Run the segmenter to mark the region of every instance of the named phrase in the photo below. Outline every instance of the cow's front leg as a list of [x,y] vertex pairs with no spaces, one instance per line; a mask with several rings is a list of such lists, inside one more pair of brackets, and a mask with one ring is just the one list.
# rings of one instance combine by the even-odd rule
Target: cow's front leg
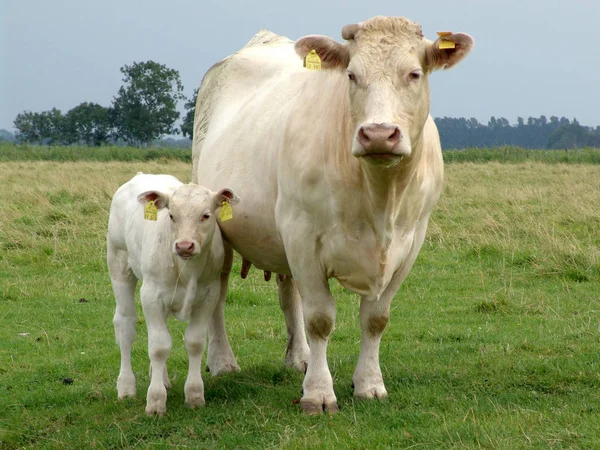
[[327,348],[329,337],[334,328],[336,311],[334,299],[331,294],[326,279],[319,278],[296,279],[302,300],[303,312],[310,349],[308,360],[308,365],[303,384],[303,394],[300,403],[304,411],[309,414],[320,414],[323,410],[333,414],[338,411],[337,400],[333,388],[333,383],[327,360]]
[[287,337],[286,366],[295,368],[302,373],[306,372],[310,350],[306,340],[303,317],[303,310],[300,296],[294,280],[291,276],[282,276],[278,275],[277,279],[279,299],[281,308],[284,314],[287,328]]
[[218,303],[212,314],[209,331],[209,340],[207,360],[207,370],[214,376],[225,373],[232,372],[238,372],[240,369],[230,345],[226,331],[225,318],[225,306],[228,289],[228,282],[232,266],[233,258],[233,251],[230,245],[223,241],[225,253],[223,268],[220,278],[220,295]]
[[393,296],[384,296],[378,300],[370,299],[362,297],[360,305],[360,321],[362,336],[360,352],[358,362],[353,376],[354,392],[354,396],[358,398],[365,399],[377,398],[380,399],[385,398],[387,394],[384,384],[379,362],[379,350],[382,334],[387,324],[389,317],[390,304]]

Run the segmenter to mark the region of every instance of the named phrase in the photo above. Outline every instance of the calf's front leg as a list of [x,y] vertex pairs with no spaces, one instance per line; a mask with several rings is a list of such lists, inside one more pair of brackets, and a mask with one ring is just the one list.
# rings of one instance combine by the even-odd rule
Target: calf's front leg
[[168,381],[164,379],[166,371],[166,362],[172,347],[172,339],[167,327],[167,320],[168,312],[161,302],[160,290],[155,286],[143,285],[141,291],[142,304],[148,331],[148,350],[151,366],[151,379],[147,394],[146,414],[150,415],[155,414],[162,415],[166,413],[166,409],[167,391],[165,386]]

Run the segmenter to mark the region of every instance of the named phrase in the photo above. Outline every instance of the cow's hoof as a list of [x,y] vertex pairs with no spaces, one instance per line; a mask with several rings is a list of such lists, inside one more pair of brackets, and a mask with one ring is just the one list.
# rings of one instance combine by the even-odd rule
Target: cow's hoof
[[305,374],[307,370],[308,364],[307,360],[299,360],[301,361],[294,362],[290,362],[286,363],[287,366],[295,369],[299,372],[303,374]]
[[233,373],[240,372],[241,369],[237,363],[227,363],[225,364],[216,364],[209,366],[207,365],[206,371],[211,373],[212,376],[218,376],[227,373]]
[[304,375],[307,371],[309,354],[308,345],[306,345],[306,349],[303,348],[299,349],[289,349],[286,354],[286,358],[285,362],[287,367],[293,368]]
[[315,401],[311,399],[301,399],[300,404],[304,412],[309,415],[318,415],[324,412],[331,414],[339,413],[339,408],[335,399],[332,401]]

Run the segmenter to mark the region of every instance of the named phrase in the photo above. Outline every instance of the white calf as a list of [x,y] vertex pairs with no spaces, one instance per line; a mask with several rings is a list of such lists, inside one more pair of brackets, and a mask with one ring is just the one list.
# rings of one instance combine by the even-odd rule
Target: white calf
[[204,404],[204,387],[201,375],[201,364],[209,320],[218,301],[220,292],[220,277],[224,255],[223,244],[215,213],[224,203],[235,204],[239,199],[231,189],[222,189],[216,193],[196,184],[182,184],[175,176],[139,174],[118,189],[111,203],[107,240],[107,261],[116,303],[114,322],[116,338],[121,350],[121,367],[117,382],[118,398],[136,395],[136,383],[131,364],[131,347],[135,337],[136,317],[134,295],[137,281],[142,279],[141,300],[147,326],[151,376],[147,397],[146,414],[164,414],[166,410],[167,389],[170,385],[166,368],[166,361],[173,343],[167,328],[167,317],[171,313],[179,320],[189,320],[184,339],[189,359],[189,370],[184,390],[186,403],[192,407]]

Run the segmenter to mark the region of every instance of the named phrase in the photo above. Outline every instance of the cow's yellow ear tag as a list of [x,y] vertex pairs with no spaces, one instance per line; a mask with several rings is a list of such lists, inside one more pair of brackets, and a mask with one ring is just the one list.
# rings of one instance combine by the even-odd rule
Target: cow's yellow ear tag
[[313,48],[306,56],[304,60],[304,67],[309,70],[321,70],[321,60],[319,56]]
[[153,221],[157,221],[157,214],[158,210],[156,206],[155,205],[155,201],[149,201],[144,208],[144,219]]
[[221,210],[219,214],[219,219],[223,222],[232,219],[233,215],[232,213],[232,209],[231,205],[227,202],[223,200]]
[[456,46],[455,42],[447,40],[444,39],[445,36],[448,36],[452,34],[452,32],[437,32],[438,36],[442,39],[439,40],[439,49],[454,49]]

